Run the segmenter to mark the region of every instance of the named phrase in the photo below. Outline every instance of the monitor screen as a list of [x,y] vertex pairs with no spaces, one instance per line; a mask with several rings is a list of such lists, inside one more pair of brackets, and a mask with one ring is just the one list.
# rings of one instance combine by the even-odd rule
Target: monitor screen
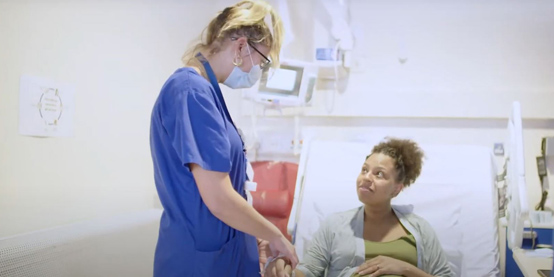
[[270,77],[269,75],[266,85],[267,88],[288,91],[292,92],[294,90],[297,72],[297,71],[286,69],[277,69]]
[[273,70],[272,69],[264,71],[261,79],[259,89],[259,93],[286,96],[299,96],[301,83],[303,72],[303,68],[294,66],[285,65],[281,65],[281,67],[277,69]]

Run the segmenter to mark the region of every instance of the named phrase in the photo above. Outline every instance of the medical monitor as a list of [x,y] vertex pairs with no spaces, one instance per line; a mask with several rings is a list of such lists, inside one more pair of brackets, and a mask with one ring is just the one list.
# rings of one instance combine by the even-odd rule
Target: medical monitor
[[316,67],[308,63],[296,61],[283,61],[278,69],[269,68],[263,71],[255,98],[259,102],[287,106],[301,106],[309,103],[312,97],[317,75]]
[[298,97],[300,92],[300,88],[304,67],[293,66],[283,65],[279,68],[275,69],[269,69],[264,71],[261,80],[260,84],[259,91],[268,94],[273,94],[279,96],[291,96]]
[[529,217],[529,210],[527,200],[524,161],[523,132],[522,127],[522,122],[521,107],[519,102],[514,102],[512,108],[512,113],[509,119],[507,128],[508,130],[507,150],[505,154],[506,178],[508,205],[506,213],[506,217],[508,225],[507,234],[508,245],[510,249],[521,248],[523,240],[524,223]]

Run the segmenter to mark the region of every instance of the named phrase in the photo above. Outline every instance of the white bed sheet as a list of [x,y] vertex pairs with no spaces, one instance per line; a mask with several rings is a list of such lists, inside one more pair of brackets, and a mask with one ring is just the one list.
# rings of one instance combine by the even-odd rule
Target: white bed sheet
[[[496,172],[490,150],[484,147],[459,145],[421,145],[427,155],[422,174],[415,184],[405,190],[394,200],[394,204],[413,204],[415,213],[427,219],[434,228],[451,262],[452,268],[462,276],[500,276],[499,263],[496,197],[493,180]],[[360,206],[355,189],[355,181],[365,157],[379,140],[364,142],[328,140],[313,140],[308,144],[301,160],[305,162],[305,168],[301,177],[304,178],[302,192],[296,201],[291,220],[297,219],[295,243],[301,261],[314,232],[318,229],[321,221],[332,213],[343,211]]]

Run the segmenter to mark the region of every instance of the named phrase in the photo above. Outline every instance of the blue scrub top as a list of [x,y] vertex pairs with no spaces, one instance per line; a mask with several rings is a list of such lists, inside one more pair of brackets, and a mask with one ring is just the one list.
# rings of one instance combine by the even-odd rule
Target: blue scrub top
[[152,112],[150,142],[154,168],[156,187],[164,210],[161,220],[154,264],[154,276],[259,276],[259,259],[256,238],[232,228],[218,219],[211,213],[202,199],[188,164],[194,163],[209,171],[228,172],[234,189],[246,199],[244,184],[246,180],[246,160],[242,141],[229,115],[221,92],[209,65],[205,65],[212,82],[208,81],[191,68],[179,68],[164,84]]

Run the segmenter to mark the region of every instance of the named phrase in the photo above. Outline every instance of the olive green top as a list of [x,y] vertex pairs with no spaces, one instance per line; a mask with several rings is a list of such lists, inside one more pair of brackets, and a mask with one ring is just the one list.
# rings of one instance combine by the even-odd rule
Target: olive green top
[[[413,235],[409,234],[408,236],[405,236],[393,241],[385,242],[376,242],[365,240],[365,259],[366,261],[378,256],[385,256],[389,257],[409,263],[417,267],[417,256],[416,243],[415,239]],[[398,275],[382,275],[382,277],[401,277]],[[354,274],[355,277],[361,277],[357,274]],[[368,274],[363,276],[369,276]]]

